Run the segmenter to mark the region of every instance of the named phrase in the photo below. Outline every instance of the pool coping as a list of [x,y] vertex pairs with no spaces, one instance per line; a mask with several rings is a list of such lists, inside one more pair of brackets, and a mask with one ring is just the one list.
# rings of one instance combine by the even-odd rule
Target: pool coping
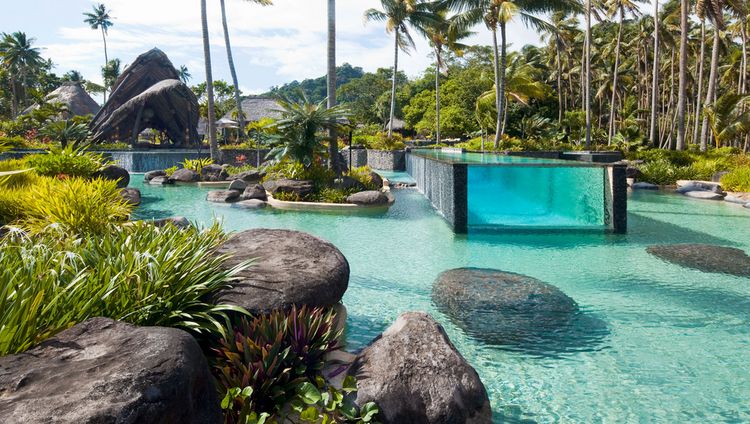
[[519,156],[502,153],[470,151],[464,153],[475,153],[499,156],[514,157],[521,157],[529,159],[535,159],[540,161],[549,160],[557,161],[559,162],[547,163],[542,162],[538,163],[525,163],[519,162],[515,163],[509,162],[484,163],[464,161],[454,161],[432,157],[424,154],[420,154],[420,150],[425,151],[430,149],[412,149],[407,153],[438,162],[450,165],[485,166],[504,166],[527,167],[577,167],[600,168],[607,168],[617,166],[626,167],[626,164],[618,162],[605,163],[601,162],[586,162],[573,159],[569,159],[557,158],[553,159],[547,158],[538,158],[531,156]]

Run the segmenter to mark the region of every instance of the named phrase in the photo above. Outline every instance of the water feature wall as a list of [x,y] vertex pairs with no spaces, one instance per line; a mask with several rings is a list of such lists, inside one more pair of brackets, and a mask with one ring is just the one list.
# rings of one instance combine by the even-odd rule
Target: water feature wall
[[161,170],[175,166],[187,159],[191,159],[206,158],[210,157],[209,152],[205,150],[200,151],[194,150],[166,150],[164,151],[110,151],[102,152],[108,157],[130,172],[145,172],[153,170]]
[[419,155],[407,154],[405,160],[406,172],[410,174],[415,181],[419,190],[428,198],[453,229],[456,233],[464,233],[468,231],[467,224],[468,205],[467,198],[467,165],[432,160]]
[[624,166],[583,163],[574,161],[549,163],[541,160],[535,162],[477,163],[434,159],[411,152],[406,159],[406,170],[415,180],[418,187],[452,226],[455,232],[511,230],[597,230],[624,233],[627,227],[627,206],[625,174]]

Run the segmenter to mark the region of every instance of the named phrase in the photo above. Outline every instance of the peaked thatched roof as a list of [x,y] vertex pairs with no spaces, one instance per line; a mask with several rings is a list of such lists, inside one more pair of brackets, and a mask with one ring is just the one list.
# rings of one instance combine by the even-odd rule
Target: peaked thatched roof
[[[67,82],[62,85],[47,95],[45,99],[48,102],[54,102],[66,104],[69,112],[66,117],[77,116],[94,115],[100,110],[100,106],[91,97],[79,83]],[[35,105],[26,109],[23,113],[27,113],[39,107]]]
[[[282,115],[278,110],[281,108],[275,99],[267,97],[253,97],[242,100],[242,108],[246,122],[254,122],[266,118],[279,119]],[[234,119],[231,112],[230,112],[221,119]]]

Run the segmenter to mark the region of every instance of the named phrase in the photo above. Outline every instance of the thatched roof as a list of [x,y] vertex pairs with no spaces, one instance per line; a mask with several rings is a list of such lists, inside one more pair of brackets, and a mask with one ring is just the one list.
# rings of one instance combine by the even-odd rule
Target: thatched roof
[[[242,108],[246,123],[247,122],[252,122],[259,121],[264,118],[280,119],[281,113],[279,112],[280,106],[275,99],[267,97],[253,97],[242,100]],[[231,112],[222,117],[222,119],[234,119]]]
[[191,90],[181,81],[173,79],[158,82],[140,94],[134,97],[118,108],[114,112],[103,117],[95,130],[93,140],[107,140],[138,141],[134,137],[147,128],[151,128],[161,131],[165,131],[171,140],[180,145],[190,144],[198,139],[196,129],[198,121],[198,112],[197,101]]
[[111,96],[91,123],[94,141],[129,141],[136,142],[138,133],[147,128],[152,128],[162,131],[166,131],[170,139],[179,145],[194,144],[198,142],[198,134],[196,130],[198,123],[198,103],[195,94],[182,82],[178,79],[178,73],[166,55],[157,48],[141,55],[129,66],[124,71],[116,81]]
[[[48,102],[62,103],[66,105],[69,111],[65,117],[77,116],[94,115],[100,110],[100,106],[91,97],[79,83],[67,82],[62,85],[47,95],[44,99]],[[25,109],[24,114],[28,113],[32,110],[37,109],[37,105]]]

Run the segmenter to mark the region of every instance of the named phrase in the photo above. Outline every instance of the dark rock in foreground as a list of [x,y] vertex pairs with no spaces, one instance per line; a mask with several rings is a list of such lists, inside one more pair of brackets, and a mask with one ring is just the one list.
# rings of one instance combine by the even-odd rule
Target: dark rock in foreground
[[136,206],[140,205],[141,201],[141,192],[136,188],[121,188],[120,193],[125,202],[132,206]]
[[262,185],[256,184],[246,188],[241,196],[241,200],[251,200],[255,199],[265,201],[267,200],[267,194],[265,189]]
[[221,423],[221,414],[214,384],[207,362],[198,344],[189,334],[177,329],[157,327],[138,327],[104,318],[92,318],[65,331],[24,353],[0,357],[0,416],[4,424],[19,423]]
[[441,312],[445,313],[456,325],[472,336],[489,343],[507,346],[530,353],[544,355],[584,348],[602,336],[606,326],[598,320],[581,314],[575,301],[553,286],[531,277],[492,269],[472,268],[459,268],[442,272],[433,285],[432,299]]
[[682,266],[708,272],[729,274],[744,277],[750,277],[750,257],[742,250],[735,248],[702,244],[676,244],[674,245],[667,245],[651,246],[647,248],[647,252],[664,260]]
[[217,299],[217,303],[227,303],[240,306],[253,313],[262,313],[281,308],[289,308],[293,305],[307,305],[319,307],[332,306],[339,303],[348,286],[349,274],[349,266],[347,260],[335,246],[323,240],[306,233],[288,230],[264,229],[255,229],[241,232],[234,235],[218,249],[218,253],[232,256],[224,265],[230,268],[249,259],[255,259],[255,265],[239,274],[239,280],[233,283],[232,287],[221,292]]
[[108,180],[117,181],[117,188],[123,188],[127,187],[130,181],[130,176],[129,172],[125,169],[121,167],[114,165],[108,165],[93,175],[94,178],[100,178]]
[[264,182],[263,187],[273,195],[280,193],[294,194],[302,198],[312,193],[314,188],[312,181],[302,180],[294,180],[282,179],[280,180],[273,180]]
[[359,354],[348,373],[357,377],[356,403],[360,405],[370,401],[376,402],[380,408],[379,420],[385,424],[418,423],[490,423],[492,414],[487,393],[477,373],[465,360],[449,340],[443,328],[428,315],[421,312],[409,312],[403,314],[370,345]]
[[152,224],[157,227],[162,227],[166,225],[173,225],[177,227],[182,229],[186,229],[192,227],[192,225],[189,220],[185,217],[181,216],[176,216],[174,217],[159,219],[152,220]]

